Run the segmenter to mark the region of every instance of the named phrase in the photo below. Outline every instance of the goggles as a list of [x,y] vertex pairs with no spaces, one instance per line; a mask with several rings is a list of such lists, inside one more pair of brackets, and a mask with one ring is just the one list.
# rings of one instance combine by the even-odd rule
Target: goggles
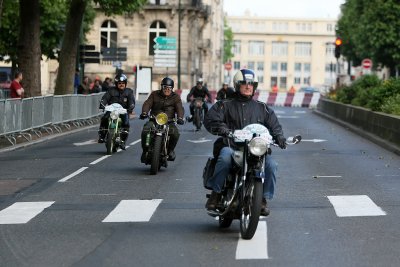
[[165,90],[171,90],[174,88],[172,86],[164,85],[162,85],[162,89]]
[[125,85],[125,82],[119,82],[116,84],[121,85],[121,84]]
[[240,85],[246,85],[255,86],[257,83],[258,85],[258,83],[252,80],[244,80],[236,82]]

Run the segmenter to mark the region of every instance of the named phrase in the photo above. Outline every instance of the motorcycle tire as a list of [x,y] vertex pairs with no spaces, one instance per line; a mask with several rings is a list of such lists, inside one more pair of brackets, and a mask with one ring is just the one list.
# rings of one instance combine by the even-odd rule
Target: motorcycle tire
[[253,179],[248,179],[245,185],[243,203],[241,203],[240,228],[241,237],[246,240],[251,239],[254,235],[256,231],[258,225],[261,209],[262,198],[263,190],[263,185],[261,181]]
[[106,143],[107,155],[111,155],[113,153],[114,149],[114,141],[115,129],[109,129],[106,138]]
[[151,159],[151,166],[150,173],[153,175],[158,174],[156,173],[160,170],[161,164],[160,166],[161,154],[162,143],[163,139],[162,136],[155,135],[152,152]]
[[196,109],[194,113],[194,115],[193,122],[196,128],[196,130],[200,130],[202,125],[201,118],[201,113],[200,109]]

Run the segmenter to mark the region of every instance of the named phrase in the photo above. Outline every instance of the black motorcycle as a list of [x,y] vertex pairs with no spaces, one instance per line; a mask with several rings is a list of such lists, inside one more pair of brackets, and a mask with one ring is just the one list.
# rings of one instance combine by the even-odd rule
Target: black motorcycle
[[[229,227],[234,219],[240,219],[240,231],[242,239],[251,239],[254,235],[258,225],[261,209],[263,193],[264,165],[265,157],[270,156],[271,152],[271,146],[276,146],[268,130],[265,126],[258,124],[250,124],[241,130],[237,130],[229,136],[230,142],[233,142],[235,148],[232,155],[233,161],[233,167],[225,182],[222,192],[222,197],[216,211],[207,210],[207,213],[211,216],[219,218],[219,227],[224,228]],[[203,173],[203,179],[204,187],[211,190],[207,185],[207,180],[212,176],[217,159],[209,158]],[[298,135],[292,139],[292,143],[287,144],[295,144],[300,142],[301,136]]]
[[175,122],[175,119],[169,120],[167,114],[162,112],[156,115],[157,116],[151,115],[149,118],[149,120],[154,122],[154,127],[152,127],[150,132],[146,134],[145,146],[148,147],[145,164],[147,165],[151,165],[150,174],[154,175],[158,173],[162,166],[166,168],[168,166],[167,162],[168,158],[168,145],[170,136],[169,135],[169,124]]
[[193,123],[196,128],[197,131],[200,130],[203,123],[204,117],[204,113],[203,109],[204,99],[200,97],[198,97],[193,100],[194,108],[193,119]]

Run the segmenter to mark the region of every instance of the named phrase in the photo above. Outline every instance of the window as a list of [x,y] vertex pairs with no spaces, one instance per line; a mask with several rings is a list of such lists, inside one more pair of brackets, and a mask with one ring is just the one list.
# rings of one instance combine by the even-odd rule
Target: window
[[310,73],[311,69],[311,64],[309,63],[304,63],[304,72],[306,73]]
[[336,64],[334,63],[328,63],[326,64],[325,65],[325,72],[331,72],[336,73]]
[[287,32],[288,30],[288,23],[286,22],[273,22],[272,27],[273,31],[278,32]]
[[149,3],[155,5],[164,5],[166,4],[166,0],[149,0]]
[[272,42],[272,56],[287,56],[288,54],[288,42]]
[[102,23],[100,31],[101,40],[100,42],[101,48],[108,48],[117,47],[117,31],[118,33],[117,25],[114,21],[110,20],[107,20]]
[[279,88],[285,88],[286,90],[287,84],[287,77],[283,76],[284,77],[280,77],[280,81]]
[[239,40],[234,40],[233,43],[232,51],[234,55],[240,55],[241,53],[241,41]]
[[249,41],[249,55],[264,55],[264,41]]
[[330,57],[334,57],[335,45],[335,44],[331,42],[327,42],[325,45],[325,50],[326,56]]
[[149,48],[149,55],[154,55],[154,48],[153,46],[155,45],[154,38],[158,37],[159,36],[166,36],[167,34],[167,30],[165,24],[161,21],[154,21],[151,25],[149,29],[149,44],[148,42]]
[[295,56],[311,56],[311,42],[296,42],[295,45]]
[[253,61],[249,61],[248,64],[248,69],[254,70],[255,64]]
[[263,71],[264,69],[264,62],[257,62],[257,71]]
[[234,61],[234,66],[233,66],[235,70],[239,70],[240,68],[240,61]]
[[329,23],[328,25],[327,23],[327,31],[330,32],[334,31],[334,25]]
[[263,79],[264,81],[264,77],[265,76],[261,75],[256,76],[258,77],[258,83],[260,84],[264,82]]
[[296,62],[294,65],[294,71],[297,72],[301,72],[301,65],[303,64]]
[[294,80],[294,84],[300,84],[301,82],[301,77],[295,77]]

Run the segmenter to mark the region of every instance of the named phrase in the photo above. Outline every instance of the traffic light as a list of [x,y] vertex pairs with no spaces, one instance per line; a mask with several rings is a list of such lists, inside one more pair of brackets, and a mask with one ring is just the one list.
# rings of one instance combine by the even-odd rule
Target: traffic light
[[338,59],[340,56],[341,55],[341,51],[339,50],[341,50],[342,40],[340,37],[337,37],[335,41],[335,57]]

